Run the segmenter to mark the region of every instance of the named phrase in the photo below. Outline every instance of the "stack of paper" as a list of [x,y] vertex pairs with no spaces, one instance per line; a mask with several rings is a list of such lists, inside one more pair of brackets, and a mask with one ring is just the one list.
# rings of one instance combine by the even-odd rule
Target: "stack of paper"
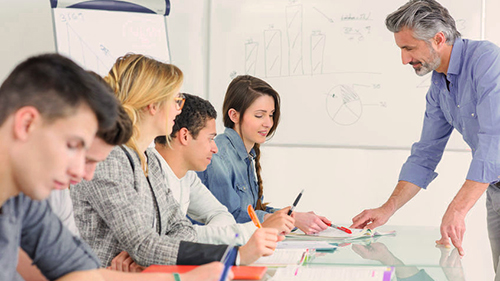
[[276,249],[304,249],[329,250],[333,250],[337,248],[337,246],[331,244],[326,241],[311,241],[291,240],[287,240],[279,242],[278,243]]
[[300,249],[276,249],[272,255],[264,257],[259,258],[253,265],[264,266],[279,266],[296,265],[300,264],[307,250],[302,248]]
[[352,233],[349,234],[341,230],[334,228],[330,227],[325,230],[316,234],[307,235],[300,230],[298,230],[287,235],[289,237],[299,237],[316,238],[339,239],[354,239],[366,237],[370,237],[384,235],[391,235],[396,233],[395,231],[385,232],[381,232],[376,230],[364,229],[350,229]]
[[313,281],[328,281],[332,280],[339,281],[390,281],[394,271],[394,267],[307,267],[289,266],[289,267],[277,269],[274,275],[269,281]]

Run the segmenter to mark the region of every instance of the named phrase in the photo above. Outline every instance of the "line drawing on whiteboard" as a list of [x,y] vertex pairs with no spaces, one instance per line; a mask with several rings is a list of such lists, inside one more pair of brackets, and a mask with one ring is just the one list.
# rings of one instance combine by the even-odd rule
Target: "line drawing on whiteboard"
[[467,29],[467,21],[464,19],[457,19],[455,20],[457,28],[457,29],[461,31],[462,33],[462,31]]
[[286,29],[288,41],[288,45],[289,59],[288,65],[289,75],[304,75],[302,43],[303,39],[302,35],[303,21],[303,8],[301,3],[297,5],[286,6]]
[[[59,50],[60,52],[67,53],[69,57],[78,62],[86,69],[91,69],[99,73],[107,73],[114,62],[113,56],[111,55],[109,50],[103,45],[99,43],[99,48],[103,55],[99,55],[99,53],[94,51],[93,49],[68,22],[66,24],[67,37],[68,43],[67,41],[68,50]],[[102,60],[103,57],[108,59],[108,63]]]
[[331,23],[334,23],[333,19],[329,17],[324,13],[322,11],[315,7],[312,8],[314,9],[318,12],[324,17]]
[[248,40],[248,41],[245,45],[245,74],[251,75],[255,76],[256,75],[257,53],[258,55],[258,42],[254,42],[253,40]]
[[358,27],[344,26],[343,31],[344,35],[348,38],[347,39],[352,41],[355,40],[360,41],[364,41],[365,37],[369,35],[371,32],[371,26],[368,25],[363,27]]
[[269,29],[264,31],[264,41],[265,49],[264,47],[265,65],[265,77],[272,77],[281,76],[282,62],[282,39],[281,30],[275,29]]
[[323,74],[324,55],[326,35],[322,34],[321,31],[313,31],[310,38],[311,62],[311,75],[318,74]]
[[327,112],[332,121],[340,125],[347,126],[352,125],[359,121],[362,115],[363,111],[363,106],[361,100],[359,96],[354,89],[354,88],[348,85],[337,85],[330,90],[327,95],[326,100],[326,106]]

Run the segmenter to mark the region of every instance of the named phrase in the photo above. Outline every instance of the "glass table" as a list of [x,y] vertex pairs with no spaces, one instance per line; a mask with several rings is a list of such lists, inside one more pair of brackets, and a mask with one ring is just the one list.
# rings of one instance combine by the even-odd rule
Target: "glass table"
[[[382,236],[349,240],[328,240],[329,243],[337,244],[338,248],[332,251],[316,251],[303,266],[308,267],[361,267],[365,266],[374,267],[383,267],[392,266],[396,268],[392,280],[439,281],[443,280],[452,281],[465,281],[461,260],[455,248],[436,247],[435,240],[440,238],[439,228],[435,227],[407,226],[382,226],[376,230],[385,231],[396,231],[395,235]],[[270,280],[277,268],[269,268],[263,280]],[[310,239],[300,238],[306,240]]]

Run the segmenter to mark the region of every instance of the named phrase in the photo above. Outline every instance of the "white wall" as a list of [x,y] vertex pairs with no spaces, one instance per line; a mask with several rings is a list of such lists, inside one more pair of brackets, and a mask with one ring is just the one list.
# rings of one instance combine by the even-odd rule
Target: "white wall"
[[[207,23],[208,21],[209,1],[191,0],[171,0],[172,9],[171,10],[171,15],[167,17],[167,29],[169,34],[170,48],[172,59],[172,63],[181,68],[185,75],[185,79],[182,91],[189,93],[207,97],[206,89],[208,88],[208,79],[207,74],[208,64],[208,60],[204,58],[208,56],[208,27]],[[186,50],[192,50],[187,53]]]
[[[336,222],[348,224],[353,216],[365,208],[377,207],[385,201],[392,191],[396,183],[400,168],[410,151],[396,150],[365,150],[353,149],[273,147],[272,142],[263,148],[262,161],[266,201],[271,201],[273,206],[283,206],[291,204],[299,190],[306,187],[306,192],[297,209],[304,211],[313,210],[330,218]],[[16,64],[31,55],[55,50],[49,0],[1,0],[0,5],[0,36],[1,40],[0,79],[4,79]],[[207,70],[208,61],[203,59],[208,52],[207,39],[208,1],[190,0],[172,0],[172,13],[167,22],[173,63],[181,67],[186,75],[184,91],[205,96],[208,87]],[[446,152],[438,169],[440,176],[429,186],[429,190],[420,192],[415,198],[394,215],[388,224],[399,225],[416,225],[439,226],[442,214],[462,184],[471,158],[468,152]],[[483,196],[469,214],[467,220],[467,230],[464,243],[466,255],[462,261],[469,280],[493,280],[493,273],[486,229],[485,200]],[[298,130],[298,133],[315,133]]]
[[0,54],[2,54],[0,60],[0,79],[3,80],[19,62],[25,59],[29,56],[46,52],[55,52],[55,47],[53,33],[53,26],[49,0],[25,0],[21,1],[15,0],[1,0],[0,3]]

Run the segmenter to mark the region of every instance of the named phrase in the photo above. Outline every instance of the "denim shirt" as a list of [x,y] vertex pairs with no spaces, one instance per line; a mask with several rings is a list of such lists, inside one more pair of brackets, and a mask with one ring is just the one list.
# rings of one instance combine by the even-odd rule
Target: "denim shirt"
[[[441,158],[448,139],[454,129],[461,133],[465,141],[470,147],[472,151],[472,159],[466,179],[489,184],[498,181],[500,176],[500,48],[487,41],[475,41],[458,38],[454,43],[450,59],[447,75],[433,71],[432,76],[432,83],[426,97],[426,108],[423,127],[420,141],[413,145],[410,156],[402,168],[399,179],[411,182],[422,188],[426,187],[437,175],[434,171]],[[448,89],[446,80],[450,83]]]
[[[215,140],[218,148],[218,153],[213,155],[211,163],[206,170],[197,174],[203,183],[221,203],[227,207],[229,212],[233,215],[237,223],[244,223],[251,220],[247,212],[247,206],[252,205],[255,209],[258,198],[259,187],[258,187],[254,161],[255,153],[253,149],[248,154],[242,139],[236,131],[230,128],[226,128],[224,133],[217,136]],[[272,208],[267,208],[266,211],[256,210],[257,215],[262,223],[265,213],[271,212]]]

